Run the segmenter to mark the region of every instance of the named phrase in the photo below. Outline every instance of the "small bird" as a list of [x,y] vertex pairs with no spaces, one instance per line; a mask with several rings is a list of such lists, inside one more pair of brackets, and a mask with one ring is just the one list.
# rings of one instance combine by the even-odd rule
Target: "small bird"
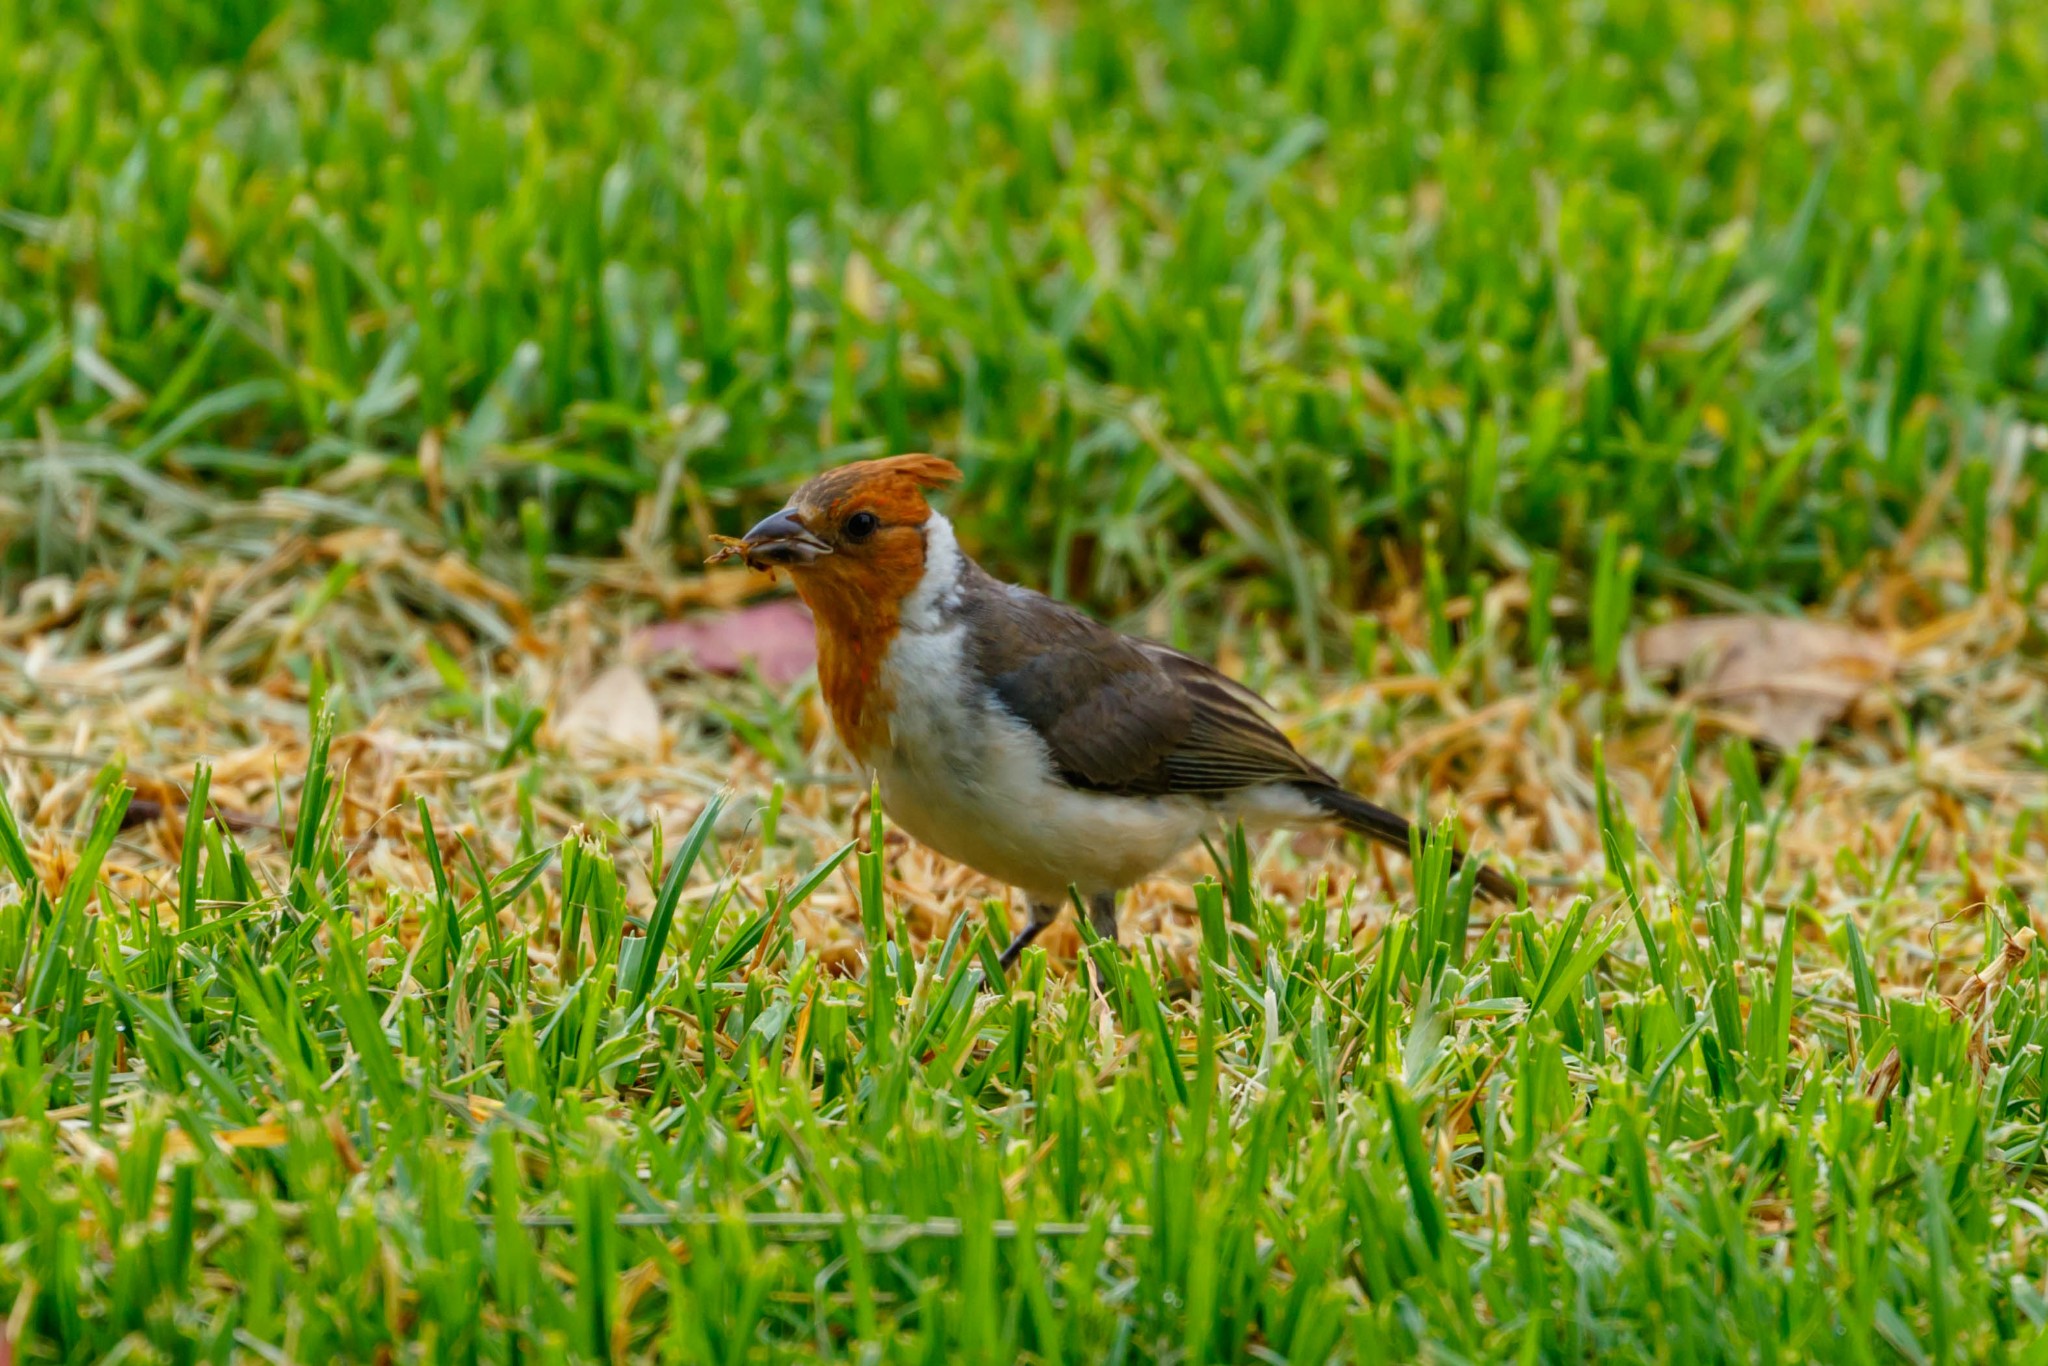
[[[960,479],[954,464],[930,455],[905,455],[841,465],[812,478],[779,510],[711,558],[741,557],[755,569],[786,569],[814,617],[821,691],[841,740],[876,781],[886,814],[921,843],[1023,893],[1030,916],[1000,957],[1007,968],[1056,917],[1071,891],[1084,898],[1096,933],[1117,939],[1116,894],[1165,865],[1213,827],[1242,820],[1248,827],[1299,827],[1332,822],[1405,852],[1410,849],[1410,822],[1346,790],[1334,776],[1299,753],[1270,720],[1258,695],[1186,653],[1122,634],[1033,590],[998,581],[962,552],[949,519],[930,507],[925,494]],[[1477,885],[1491,897],[1513,901],[1512,883],[1482,867]]]

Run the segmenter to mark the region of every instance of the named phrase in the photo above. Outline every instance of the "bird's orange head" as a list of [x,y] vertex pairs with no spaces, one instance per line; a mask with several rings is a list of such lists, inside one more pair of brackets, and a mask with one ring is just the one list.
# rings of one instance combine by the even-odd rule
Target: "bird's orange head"
[[961,473],[950,461],[927,455],[905,455],[852,463],[825,471],[801,486],[783,509],[760,522],[732,548],[754,569],[787,569],[805,599],[855,592],[865,601],[894,601],[914,590],[923,572],[924,525],[931,512],[924,493],[957,480]]
[[925,571],[925,524],[931,513],[925,494],[960,479],[960,471],[949,461],[929,455],[905,455],[852,463],[822,472],[800,487],[782,510],[761,521],[731,549],[755,569],[786,569],[814,616],[818,635],[820,684],[841,734],[858,756],[872,739],[888,700],[879,695],[880,666],[899,627],[902,601],[918,588]]

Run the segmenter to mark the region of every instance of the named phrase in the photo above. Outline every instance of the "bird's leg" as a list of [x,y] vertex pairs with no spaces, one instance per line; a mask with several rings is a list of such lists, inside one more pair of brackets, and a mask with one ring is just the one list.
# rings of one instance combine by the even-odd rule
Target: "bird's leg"
[[1089,922],[1099,937],[1113,944],[1119,941],[1118,921],[1114,891],[1103,891],[1091,896],[1088,903]]
[[1000,966],[1006,971],[1012,967],[1025,949],[1050,925],[1058,918],[1060,907],[1055,903],[1033,902],[1029,904],[1027,923],[1018,931],[999,957]]
[[[1092,895],[1088,902],[1089,922],[1098,937],[1113,946],[1119,943],[1118,919],[1116,909],[1116,896],[1114,891],[1102,891]],[[1101,967],[1090,957],[1090,976],[1096,995],[1105,1002],[1109,999],[1108,985],[1103,979]]]

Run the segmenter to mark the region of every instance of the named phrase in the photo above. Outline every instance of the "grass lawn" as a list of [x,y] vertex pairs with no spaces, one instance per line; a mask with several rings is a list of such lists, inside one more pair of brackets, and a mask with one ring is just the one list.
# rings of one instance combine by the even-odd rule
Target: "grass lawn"
[[[2048,874],[2048,15],[2035,0],[1486,0],[593,4],[562,0],[0,0],[0,1361],[1963,1361],[2039,1359],[2048,1318],[2048,1029],[2035,931]],[[809,682],[708,676],[646,646],[649,624],[742,609],[769,585],[697,561],[822,462],[939,449],[969,471],[947,508],[990,567],[1199,652],[1266,691],[1307,752],[1439,831],[1417,866],[1326,838],[1218,841],[1129,895],[1122,952],[1060,927],[1005,981],[992,961],[1021,907],[871,818]],[[1764,651],[1793,689],[1842,695],[1801,744],[1738,687],[1664,687],[1646,631],[1710,611],[1826,618],[1859,641],[1865,673]],[[1448,835],[1529,879],[1526,906],[1491,908],[1446,871]]]

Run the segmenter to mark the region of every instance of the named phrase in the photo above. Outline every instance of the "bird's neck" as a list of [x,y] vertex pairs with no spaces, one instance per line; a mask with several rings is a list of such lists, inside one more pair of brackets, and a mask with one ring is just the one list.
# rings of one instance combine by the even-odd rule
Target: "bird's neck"
[[889,743],[888,719],[894,703],[883,667],[900,632],[940,630],[954,601],[964,561],[947,520],[935,511],[926,521],[917,563],[888,566],[857,574],[796,575],[798,591],[813,613],[816,627],[820,689],[843,743],[864,764]]
[[864,763],[879,745],[886,743],[886,718],[890,708],[881,669],[902,624],[896,602],[868,599],[842,582],[799,585],[799,591],[815,617],[820,689],[841,740]]

